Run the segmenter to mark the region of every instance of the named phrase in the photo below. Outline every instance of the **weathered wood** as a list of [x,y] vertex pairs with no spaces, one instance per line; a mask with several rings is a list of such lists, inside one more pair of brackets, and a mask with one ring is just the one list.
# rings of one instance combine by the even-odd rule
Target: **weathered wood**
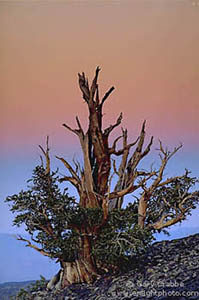
[[49,138],[47,135],[46,144],[46,152],[44,149],[40,144],[39,147],[44,155],[46,160],[46,173],[47,175],[50,171],[50,164],[49,149],[50,151],[49,146]]

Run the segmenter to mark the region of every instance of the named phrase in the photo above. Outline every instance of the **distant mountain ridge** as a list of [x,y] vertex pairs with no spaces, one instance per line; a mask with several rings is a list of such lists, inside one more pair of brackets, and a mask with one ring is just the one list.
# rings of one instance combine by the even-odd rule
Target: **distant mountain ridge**
[[9,300],[11,296],[15,296],[19,291],[20,289],[25,288],[31,284],[35,282],[36,281],[27,281],[23,282],[9,282],[0,284],[0,299],[3,300]]

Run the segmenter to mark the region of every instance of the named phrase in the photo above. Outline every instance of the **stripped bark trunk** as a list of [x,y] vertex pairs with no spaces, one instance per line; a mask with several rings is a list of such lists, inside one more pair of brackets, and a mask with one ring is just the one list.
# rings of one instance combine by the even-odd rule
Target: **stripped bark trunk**
[[97,269],[94,258],[92,255],[91,250],[92,252],[91,244],[88,236],[83,236],[80,240],[80,250],[78,254],[78,258],[73,261],[66,261],[62,260],[60,261],[61,269],[50,281],[47,286],[47,289],[61,289],[71,284],[78,283],[90,283],[92,282],[100,276]]
[[98,276],[95,266],[90,264],[87,260],[81,258],[81,259],[76,260],[73,262],[63,262],[63,276],[61,279],[61,287],[63,288],[69,285],[69,284],[78,283],[92,283]]
[[72,262],[62,262],[63,273],[62,282],[62,287],[64,287],[70,284],[75,283],[90,283],[92,282],[99,276],[97,272],[97,268],[95,264],[94,259],[92,256],[90,243],[88,237],[83,237],[82,241],[83,245],[83,249],[80,250],[78,259]]

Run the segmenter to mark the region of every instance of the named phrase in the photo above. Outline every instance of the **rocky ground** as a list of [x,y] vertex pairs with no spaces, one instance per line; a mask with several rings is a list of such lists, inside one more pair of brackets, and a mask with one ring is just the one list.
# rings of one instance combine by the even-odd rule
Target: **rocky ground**
[[178,299],[182,300],[191,299],[199,300],[199,233],[185,238],[169,241],[155,242],[145,256],[143,256],[138,269],[119,276],[107,276],[97,281],[92,285],[84,284],[78,284],[70,286],[61,292],[57,293],[42,291],[32,294],[29,299],[40,300],[46,299],[51,300],[71,300],[75,299],[88,300],[103,300],[108,299],[112,300],[119,299],[136,299],[138,300],[143,299],[166,300]]

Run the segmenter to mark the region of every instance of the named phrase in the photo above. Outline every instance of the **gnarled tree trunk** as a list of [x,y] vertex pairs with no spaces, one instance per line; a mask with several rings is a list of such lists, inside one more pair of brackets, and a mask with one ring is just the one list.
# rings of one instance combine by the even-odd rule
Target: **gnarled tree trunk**
[[63,262],[61,263],[63,270],[63,275],[61,279],[62,288],[63,287],[67,286],[68,284],[77,283],[81,283],[83,282],[90,283],[92,282],[98,277],[97,270],[94,260],[91,254],[91,247],[89,239],[86,235],[81,240],[82,248],[79,252],[78,257],[75,261],[71,262]]
[[94,259],[91,253],[91,244],[89,238],[90,237],[86,235],[81,238],[80,243],[80,249],[78,254],[78,258],[73,261],[63,261],[65,260],[60,261],[61,269],[50,281],[47,286],[47,289],[53,289],[51,288],[59,289],[63,288],[69,285],[69,284],[78,283],[90,283],[94,281],[95,279],[99,277]]

